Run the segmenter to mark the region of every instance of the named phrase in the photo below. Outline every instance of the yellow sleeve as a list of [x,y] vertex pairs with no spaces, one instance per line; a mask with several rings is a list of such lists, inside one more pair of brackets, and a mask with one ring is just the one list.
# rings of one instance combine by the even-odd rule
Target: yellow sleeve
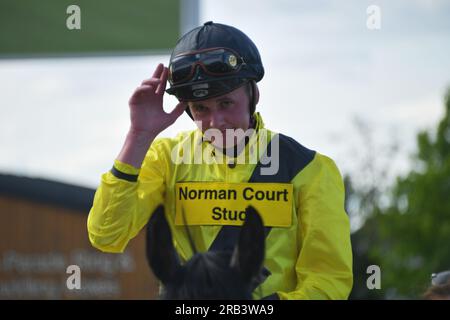
[[113,165],[115,169],[129,177],[135,177],[135,181],[129,181],[123,178],[119,178],[110,171],[102,175],[100,184],[95,194],[93,205],[88,216],[87,225],[89,240],[93,246],[104,252],[123,252],[131,239],[136,236],[149,219],[151,214],[157,206],[163,202],[163,196],[165,188],[164,177],[166,166],[162,153],[157,151],[155,141],[148,152],[141,168],[140,169],[116,160]]
[[347,299],[351,291],[353,283],[352,262],[352,254],[350,236],[350,223],[344,207],[345,191],[342,176],[332,159],[317,153],[313,160],[296,178],[301,185],[298,197],[299,204],[298,209],[298,235],[300,251],[296,265],[296,271],[298,280],[296,290],[292,292],[277,292],[281,299]]

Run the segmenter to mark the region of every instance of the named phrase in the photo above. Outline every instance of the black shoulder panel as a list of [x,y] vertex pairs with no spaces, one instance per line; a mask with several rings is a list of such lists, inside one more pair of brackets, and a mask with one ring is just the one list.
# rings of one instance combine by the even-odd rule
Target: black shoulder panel
[[[305,147],[292,138],[282,134],[278,134],[272,138],[272,140],[277,139],[279,144],[278,159],[278,171],[270,175],[263,175],[260,168],[266,168],[274,165],[273,160],[268,164],[264,165],[260,162],[258,162],[249,181],[250,182],[271,182],[288,183],[305,167],[313,160],[316,152]],[[277,151],[272,145],[270,142],[265,153],[270,155],[271,159],[276,157],[272,153]]]

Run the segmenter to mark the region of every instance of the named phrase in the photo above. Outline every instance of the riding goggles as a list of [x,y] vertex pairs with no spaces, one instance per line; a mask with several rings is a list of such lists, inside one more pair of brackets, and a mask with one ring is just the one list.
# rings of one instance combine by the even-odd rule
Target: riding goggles
[[188,81],[193,78],[197,66],[200,66],[205,73],[214,76],[224,76],[231,75],[238,72],[245,63],[242,57],[232,50],[227,48],[209,48],[209,49],[179,54],[173,58],[169,66],[169,80],[172,85],[177,85]]

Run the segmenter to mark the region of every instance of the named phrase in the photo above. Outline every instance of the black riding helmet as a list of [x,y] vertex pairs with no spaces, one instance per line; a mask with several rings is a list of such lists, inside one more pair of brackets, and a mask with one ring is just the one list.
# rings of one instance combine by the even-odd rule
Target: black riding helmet
[[[264,75],[264,70],[258,50],[252,40],[241,31],[233,27],[224,24],[214,23],[210,21],[190,31],[179,39],[171,54],[169,66],[169,78],[170,88],[166,92],[176,96],[179,101],[195,101],[208,99],[228,93],[249,81],[256,82],[260,81]],[[250,109],[252,115],[256,106],[253,101]],[[192,117],[186,108],[187,113]]]

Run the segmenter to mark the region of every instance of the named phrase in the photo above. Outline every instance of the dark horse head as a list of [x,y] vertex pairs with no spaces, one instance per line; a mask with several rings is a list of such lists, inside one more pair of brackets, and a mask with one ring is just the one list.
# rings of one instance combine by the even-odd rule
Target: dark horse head
[[161,299],[252,299],[252,292],[261,279],[265,248],[265,236],[263,223],[261,217],[253,207],[248,207],[246,211],[246,219],[240,231],[238,240],[233,251],[210,251],[202,253],[195,253],[192,258],[183,265],[179,262],[177,254],[173,245],[170,229],[165,217],[164,210],[162,206],[156,209],[148,224],[147,231],[147,257],[154,274],[163,284]]

